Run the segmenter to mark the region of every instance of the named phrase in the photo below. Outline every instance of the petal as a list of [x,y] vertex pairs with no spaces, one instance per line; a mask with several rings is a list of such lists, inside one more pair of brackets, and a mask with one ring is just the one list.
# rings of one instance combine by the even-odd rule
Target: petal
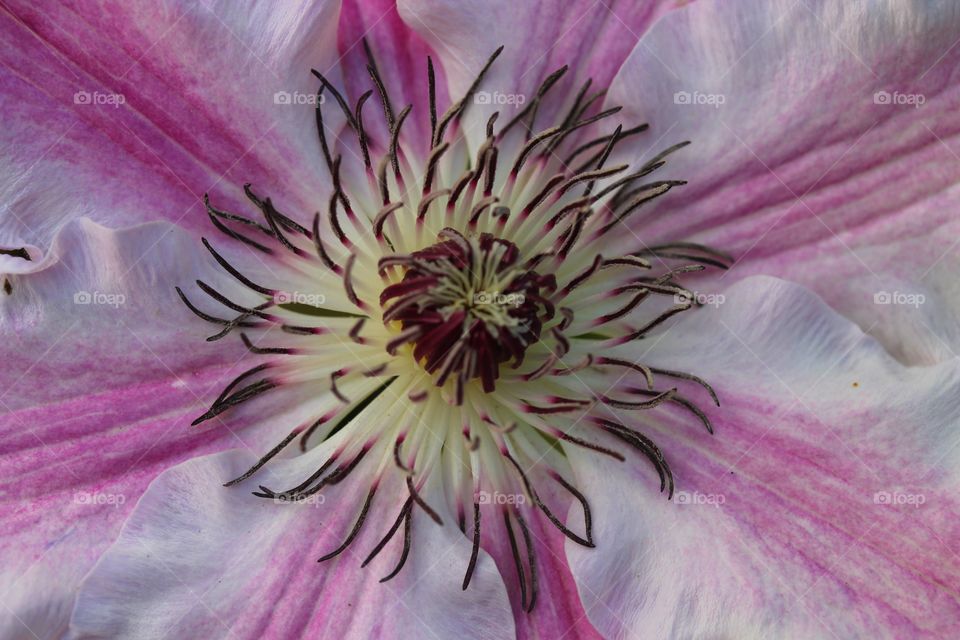
[[669,329],[643,362],[702,375],[716,387],[722,406],[709,412],[717,432],[711,437],[684,416],[658,410],[647,413],[645,433],[659,445],[674,471],[678,491],[670,502],[657,492],[650,468],[631,456],[625,464],[607,465],[575,451],[572,464],[595,513],[597,551],[566,548],[589,618],[606,637],[869,637],[954,638],[960,630],[960,582],[957,426],[960,363],[953,361],[925,368],[906,368],[894,360],[880,345],[806,289],[774,279],[754,277],[732,286],[717,309],[707,307]]
[[[952,355],[960,339],[955,278],[958,265],[955,244],[960,164],[957,66],[960,48],[954,46],[960,23],[960,7],[948,0],[917,3],[825,0],[814,2],[748,0],[731,4],[710,0],[670,14],[645,36],[614,81],[608,101],[626,106],[626,116],[650,121],[654,151],[679,141],[691,140],[694,146],[671,157],[670,173],[691,183],[635,219],[637,232],[646,243],[674,240],[704,242],[734,255],[739,262],[725,279],[732,280],[758,272],[804,283],[883,342],[899,358],[909,363],[929,363]],[[926,303],[918,310],[907,297],[904,304],[874,305],[874,295],[883,292],[924,295]]]
[[70,222],[55,239],[50,257],[40,272],[11,278],[13,292],[0,302],[0,363],[0,461],[5,469],[0,485],[0,565],[2,569],[0,636],[58,637],[66,625],[78,582],[115,536],[140,494],[160,471],[192,456],[227,448],[248,447],[259,454],[281,437],[274,422],[252,431],[252,416],[240,413],[228,423],[189,426],[227,382],[249,366],[234,342],[206,343],[201,338],[209,328],[183,308],[172,287],[200,277],[231,292],[189,235],[167,223],[152,223],[120,231],[107,230],[86,219]]
[[[564,542],[567,538],[536,508],[528,504],[521,511],[533,542],[538,588],[536,603],[531,612],[524,611],[521,605],[522,592],[513,554],[505,527],[501,524],[503,516],[502,508],[489,505],[481,507],[482,530],[495,532],[486,536],[483,548],[495,561],[507,588],[519,640],[573,637],[582,640],[601,638],[586,614],[581,598],[567,562]],[[525,470],[541,500],[545,502],[553,514],[564,514],[569,510],[571,514],[569,525],[578,531],[582,528],[583,516],[578,506],[571,507],[572,497],[555,489],[557,484],[535,467]],[[515,499],[527,499],[522,494]],[[521,531],[515,531],[515,535],[520,536]]]
[[[343,483],[316,496],[317,502],[280,504],[249,495],[255,478],[228,490],[219,485],[226,479],[237,476],[254,461],[247,455],[231,452],[187,462],[161,476],[145,494],[117,540],[85,582],[72,623],[81,637],[114,637],[161,638],[169,635],[246,638],[281,637],[396,638],[425,637],[471,637],[497,639],[513,637],[513,624],[505,589],[492,561],[482,556],[469,591],[460,590],[461,570],[469,560],[470,544],[453,525],[453,515],[442,512],[446,526],[437,526],[418,508],[413,515],[411,552],[403,570],[390,582],[377,582],[394,568],[404,537],[401,530],[367,568],[359,565],[388,529],[406,496],[394,483],[384,483],[374,500],[363,529],[346,552],[319,565],[315,560],[337,547],[351,529],[369,486],[356,478],[369,472],[366,461]],[[333,441],[328,441],[304,456],[268,468],[271,483],[295,485],[330,453]]]
[[[412,105],[412,110],[402,129],[405,141],[419,153],[424,154],[430,149],[429,96],[428,92],[427,57],[434,54],[417,32],[401,20],[395,0],[346,0],[342,5],[338,35],[341,67],[348,94],[353,98],[353,103],[364,92],[371,89],[367,58],[364,52],[364,42],[369,46],[388,94],[391,108],[396,117],[407,105]],[[383,110],[378,95],[374,94],[365,112],[370,114],[365,121],[366,132],[384,147],[389,141],[389,134],[381,116],[372,114]],[[437,100],[439,109],[444,109],[448,102],[441,68],[434,68],[437,75]]]
[[240,6],[230,2],[192,3],[173,1],[137,5],[111,1],[93,11],[82,3],[65,2],[41,7],[31,2],[15,2],[0,18],[0,78],[6,122],[2,136],[3,176],[0,186],[8,212],[0,223],[0,249],[30,245],[47,249],[57,228],[66,220],[85,215],[113,227],[164,218],[197,228],[207,225],[201,195],[209,191],[223,208],[244,200],[239,185],[249,181],[297,215],[311,214],[324,183],[317,152],[312,100],[318,84],[309,74],[310,66],[326,67],[336,59],[335,38],[337,3],[328,1]]
[[[504,50],[487,75],[482,87],[490,99],[477,102],[470,109],[472,120],[464,132],[474,143],[484,136],[483,124],[494,111],[501,110],[501,125],[533,98],[538,88],[548,75],[564,65],[570,65],[571,70],[552,90],[559,95],[573,94],[587,78],[592,78],[595,91],[606,87],[639,38],[659,16],[683,3],[673,0],[645,0],[638,2],[594,2],[587,0],[561,3],[496,1],[480,3],[417,0],[400,4],[400,16],[439,53],[447,77],[449,93],[455,101],[464,95],[494,51],[503,44]],[[545,112],[542,122],[552,122]]]

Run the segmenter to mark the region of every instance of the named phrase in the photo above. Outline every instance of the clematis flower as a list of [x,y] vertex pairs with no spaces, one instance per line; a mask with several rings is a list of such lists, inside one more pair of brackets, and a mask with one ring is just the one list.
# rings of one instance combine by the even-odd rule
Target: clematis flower
[[949,3],[725,1],[617,3],[448,3],[409,0],[288,4],[34,5],[3,8],[5,215],[0,226],[4,341],[1,631],[4,637],[954,637],[959,630],[960,532],[957,527],[957,386],[952,255],[959,10]]

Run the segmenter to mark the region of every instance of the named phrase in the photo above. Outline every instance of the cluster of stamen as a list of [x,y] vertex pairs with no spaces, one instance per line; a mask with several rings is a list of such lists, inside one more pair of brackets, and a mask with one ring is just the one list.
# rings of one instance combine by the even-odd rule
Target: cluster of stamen
[[[374,88],[358,97],[354,107],[321,73],[318,96],[331,95],[354,138],[358,169],[351,178],[327,138],[322,99],[315,106],[320,150],[332,180],[326,215],[316,212],[308,229],[246,185],[244,193],[263,218],[263,223],[207,205],[209,219],[223,234],[272,259],[290,280],[279,288],[253,282],[204,239],[205,248],[259,303],[240,303],[200,280],[197,287],[233,315],[204,312],[177,289],[189,310],[220,329],[207,340],[219,340],[239,329],[246,347],[266,360],[244,372],[228,385],[196,425],[279,387],[304,387],[325,402],[319,415],[300,425],[227,487],[247,480],[298,437],[303,451],[338,435],[337,445],[315,472],[284,491],[260,486],[257,496],[294,502],[332,488],[376,460],[366,496],[343,543],[319,560],[331,560],[351,545],[374,510],[377,490],[392,480],[407,493],[386,533],[362,563],[367,566],[403,526],[403,550],[387,581],[400,571],[409,553],[416,509],[442,524],[441,509],[427,502],[425,490],[433,480],[474,547],[462,586],[469,586],[482,543],[481,514],[491,508],[499,512],[493,523],[509,541],[524,610],[531,611],[537,599],[538,569],[527,518],[538,510],[570,541],[593,547],[589,501],[575,486],[564,457],[570,446],[623,462],[630,450],[652,463],[663,491],[673,494],[673,476],[663,454],[629,414],[668,404],[693,414],[712,433],[709,417],[676,386],[704,389],[717,402],[713,389],[697,376],[636,362],[624,349],[677,314],[694,307],[692,293],[678,283],[678,276],[712,267],[724,267],[730,258],[707,247],[687,242],[651,245],[630,242],[640,210],[683,181],[645,181],[682,142],[639,165],[607,165],[620,144],[647,129],[645,124],[598,134],[596,129],[620,108],[598,109],[605,92],[591,92],[589,79],[564,105],[549,104],[548,95],[568,71],[565,67],[547,76],[525,108],[497,130],[498,112],[486,119],[485,138],[476,150],[466,149],[462,118],[500,49],[493,54],[463,98],[438,116],[434,67],[428,58],[429,143],[426,155],[414,153],[401,132],[413,106],[396,113],[369,47],[364,43]],[[583,534],[560,519],[541,496],[537,483],[554,483],[583,509]],[[364,123],[363,107],[374,93],[380,98],[387,135],[378,140]],[[321,305],[290,304],[289,290],[325,292]],[[483,494],[524,495],[526,500],[484,507]],[[259,343],[275,327],[282,345],[265,347]],[[537,119],[547,112],[556,124],[538,130]]]
[[547,296],[556,291],[555,277],[539,275],[529,264],[521,265],[519,251],[513,243],[485,233],[474,239],[468,239],[454,229],[443,229],[439,243],[387,263],[406,267],[402,281],[385,288],[380,296],[384,322],[399,322],[402,330],[386,349],[393,354],[404,344],[413,343],[413,357],[429,372],[436,375],[436,386],[443,386],[451,377],[455,380],[456,404],[463,404],[465,384],[473,378],[480,378],[484,392],[494,392],[500,364],[512,359],[514,369],[521,365],[527,347],[539,340],[544,321],[552,319],[555,310]]

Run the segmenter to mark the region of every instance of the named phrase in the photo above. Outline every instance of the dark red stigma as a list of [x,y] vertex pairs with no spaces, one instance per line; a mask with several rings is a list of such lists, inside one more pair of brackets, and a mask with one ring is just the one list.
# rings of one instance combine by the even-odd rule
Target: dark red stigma
[[407,256],[399,263],[407,269],[401,281],[385,288],[380,297],[385,322],[399,321],[403,330],[387,347],[392,352],[405,343],[414,343],[413,355],[426,371],[437,374],[436,385],[441,386],[453,375],[457,381],[457,400],[462,403],[463,386],[468,380],[479,377],[486,393],[494,390],[500,364],[513,359],[513,367],[521,366],[526,348],[539,340],[543,326],[554,316],[555,310],[548,297],[557,287],[554,275],[541,275],[534,270],[535,260],[520,265],[520,252],[515,244],[487,233],[470,240],[451,229],[444,229],[438,243]]

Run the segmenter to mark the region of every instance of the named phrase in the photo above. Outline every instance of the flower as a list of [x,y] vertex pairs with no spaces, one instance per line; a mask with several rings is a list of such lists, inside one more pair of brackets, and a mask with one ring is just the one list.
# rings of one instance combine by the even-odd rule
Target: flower
[[[589,80],[571,97],[556,99],[551,91],[569,69],[563,66],[546,77],[529,104],[498,127],[499,110],[486,121],[486,140],[474,151],[467,146],[461,123],[471,103],[491,104],[482,80],[503,50],[497,48],[463,97],[438,111],[433,64],[427,57],[429,141],[421,155],[402,131],[413,104],[397,112],[369,46],[365,47],[373,87],[351,102],[317,70],[322,85],[316,95],[317,133],[333,186],[325,217],[316,212],[310,229],[298,224],[248,184],[243,189],[263,222],[220,210],[204,199],[210,220],[222,233],[257,250],[286,273],[275,278],[288,290],[257,284],[203,240],[220,266],[247,288],[257,303],[240,304],[199,279],[198,287],[234,317],[218,317],[199,309],[179,287],[180,298],[195,315],[219,328],[207,341],[220,340],[236,330],[252,353],[268,357],[232,380],[194,426],[283,386],[300,387],[326,402],[246,471],[225,484],[228,488],[250,479],[297,437],[304,452],[312,442],[332,445],[306,479],[282,491],[261,485],[252,495],[283,502],[337,499],[334,487],[354,478],[367,489],[360,504],[337,504],[338,511],[358,513],[343,542],[320,558],[325,563],[346,551],[376,516],[394,523],[359,566],[370,564],[403,526],[403,547],[396,566],[381,582],[397,576],[411,552],[413,511],[420,509],[442,527],[440,512],[455,515],[460,531],[471,536],[472,549],[461,588],[468,588],[481,550],[508,539],[522,607],[529,614],[539,599],[538,555],[528,519],[541,515],[572,542],[594,548],[589,501],[577,488],[561,451],[570,445],[623,462],[625,449],[648,459],[659,476],[660,491],[675,492],[670,466],[637,417],[621,416],[675,402],[712,430],[707,414],[672,386],[678,380],[702,386],[719,405],[711,386],[693,374],[643,365],[628,350],[668,319],[693,307],[694,294],[678,285],[677,278],[724,262],[723,254],[692,243],[672,243],[605,257],[610,238],[626,229],[629,217],[683,181],[648,179],[682,143],[668,148],[634,170],[608,159],[647,126],[600,128],[620,107],[599,109]],[[331,94],[354,135],[355,151],[340,139],[358,165],[352,172],[330,151],[323,99]],[[583,509],[582,531],[573,531],[541,497],[545,484],[567,492]],[[378,141],[368,133],[363,108],[375,90],[380,96],[386,135]],[[405,500],[379,504],[376,495],[406,486]],[[662,295],[674,304],[640,314]],[[616,447],[592,441],[600,434],[612,435]],[[539,122],[544,113],[554,113],[555,121]]]
[[[117,637],[302,635],[522,637],[741,636],[950,636],[957,619],[955,372],[947,281],[950,242],[927,231],[950,220],[953,35],[960,16],[946,2],[902,8],[876,4],[699,1],[674,12],[666,6],[451,6],[422,2],[313,4],[275,7],[120,7],[78,20],[19,6],[6,18],[5,93],[17,119],[4,183],[15,225],[3,229],[7,366],[3,395],[4,510],[5,632],[45,637],[72,635]],[[585,166],[564,162],[575,140],[541,141],[561,158],[522,151],[542,127],[604,113],[617,104],[625,108],[578,129]],[[565,117],[586,77],[609,92],[572,120]],[[611,203],[618,178],[652,172],[643,189]],[[677,264],[730,265],[709,246],[732,253],[730,270],[660,274]],[[155,222],[113,232],[77,215],[115,226],[166,216],[184,228]],[[218,326],[208,343],[181,301]],[[216,226],[229,237],[199,243]]]

